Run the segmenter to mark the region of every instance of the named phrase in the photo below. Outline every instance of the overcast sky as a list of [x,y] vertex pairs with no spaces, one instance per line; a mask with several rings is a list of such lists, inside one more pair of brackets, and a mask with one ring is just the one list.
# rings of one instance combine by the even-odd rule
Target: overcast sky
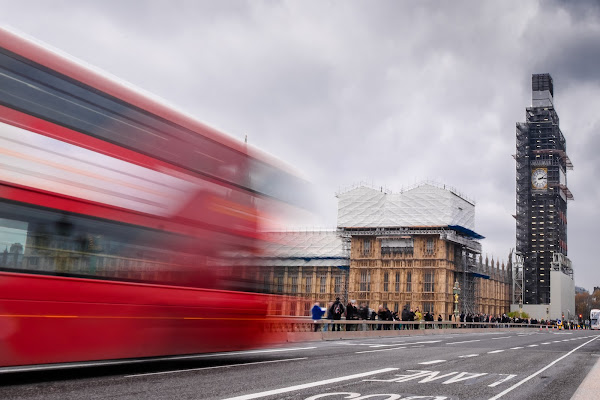
[[600,6],[597,1],[578,1],[576,6],[564,1],[438,1],[250,1],[81,1],[28,1],[0,0],[0,23],[15,28],[158,95],[210,125],[266,150],[304,172],[318,187],[319,209],[315,224],[324,227],[335,227],[337,210],[336,191],[363,181],[395,191],[427,179],[450,185],[476,201],[476,231],[487,237],[482,242],[484,255],[506,261],[510,249],[515,246],[515,160],[515,122],[525,120],[525,108],[531,105],[531,73],[550,73],[554,80],[554,101],[574,169],[567,174],[568,186],[576,198],[568,205],[568,254],[574,264],[575,284],[589,290],[600,285],[598,257],[600,178]]

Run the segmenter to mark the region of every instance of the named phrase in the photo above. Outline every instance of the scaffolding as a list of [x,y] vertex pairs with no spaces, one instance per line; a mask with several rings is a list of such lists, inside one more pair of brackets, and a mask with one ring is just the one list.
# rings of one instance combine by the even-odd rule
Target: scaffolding
[[524,290],[523,271],[523,255],[519,253],[515,253],[515,262],[513,266],[512,287],[512,304],[518,304],[520,309],[522,308],[524,298],[523,297]]
[[[514,157],[516,161],[516,240],[517,272],[522,265],[523,277],[515,278],[515,282],[522,281],[522,287],[514,287],[513,296],[520,294],[522,302],[526,304],[550,304],[550,272],[554,253],[567,254],[567,201],[574,198],[567,186],[566,171],[573,169],[573,165],[566,153],[566,141],[559,127],[559,118],[553,106],[553,82],[549,74],[534,74],[532,78],[532,99],[533,107],[526,108],[526,121],[516,123],[516,153]],[[543,184],[534,181],[534,176],[541,176]]]
[[467,248],[463,247],[460,251],[460,261],[457,265],[457,275],[458,275],[457,279],[460,283],[461,291],[461,295],[459,299],[459,309],[466,314],[474,314],[479,311],[477,310],[479,302],[477,298],[477,281],[475,278],[477,275],[482,276],[482,274],[477,267],[476,253],[468,250]]

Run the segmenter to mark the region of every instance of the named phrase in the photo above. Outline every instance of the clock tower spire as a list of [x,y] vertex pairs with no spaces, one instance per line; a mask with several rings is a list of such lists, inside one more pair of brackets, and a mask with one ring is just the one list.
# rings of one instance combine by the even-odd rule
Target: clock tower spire
[[570,262],[567,257],[567,201],[574,199],[567,186],[567,171],[574,168],[566,152],[566,140],[559,126],[559,118],[554,107],[554,90],[552,77],[548,74],[533,74],[532,79],[532,107],[526,108],[526,121],[517,123],[516,136],[516,247],[517,259],[522,261],[522,304],[550,304],[550,276],[552,270],[558,270],[574,279]]

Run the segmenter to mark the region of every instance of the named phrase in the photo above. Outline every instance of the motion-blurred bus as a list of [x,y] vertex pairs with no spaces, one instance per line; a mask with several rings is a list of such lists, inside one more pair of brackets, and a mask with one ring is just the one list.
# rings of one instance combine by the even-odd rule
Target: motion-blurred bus
[[600,309],[592,309],[590,312],[590,329],[600,329]]
[[267,340],[262,324],[267,313],[268,298],[255,283],[264,281],[259,268],[233,267],[232,258],[255,256],[263,239],[261,228],[272,211],[294,202],[296,183],[302,183],[292,172],[272,158],[213,129],[118,80],[11,31],[0,30],[0,367],[8,366],[147,357],[231,350],[257,346]]

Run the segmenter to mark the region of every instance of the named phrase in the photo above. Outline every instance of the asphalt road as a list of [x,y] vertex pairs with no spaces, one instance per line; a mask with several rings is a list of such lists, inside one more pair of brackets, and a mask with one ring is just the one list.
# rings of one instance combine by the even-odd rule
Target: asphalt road
[[486,330],[481,333],[391,337],[303,343],[261,350],[182,357],[166,361],[67,369],[50,371],[0,373],[0,399],[226,399],[230,400],[273,399],[329,400],[354,399],[390,400],[401,399],[445,400],[456,399],[570,399],[600,356],[600,333],[593,331],[532,331],[525,334]]

